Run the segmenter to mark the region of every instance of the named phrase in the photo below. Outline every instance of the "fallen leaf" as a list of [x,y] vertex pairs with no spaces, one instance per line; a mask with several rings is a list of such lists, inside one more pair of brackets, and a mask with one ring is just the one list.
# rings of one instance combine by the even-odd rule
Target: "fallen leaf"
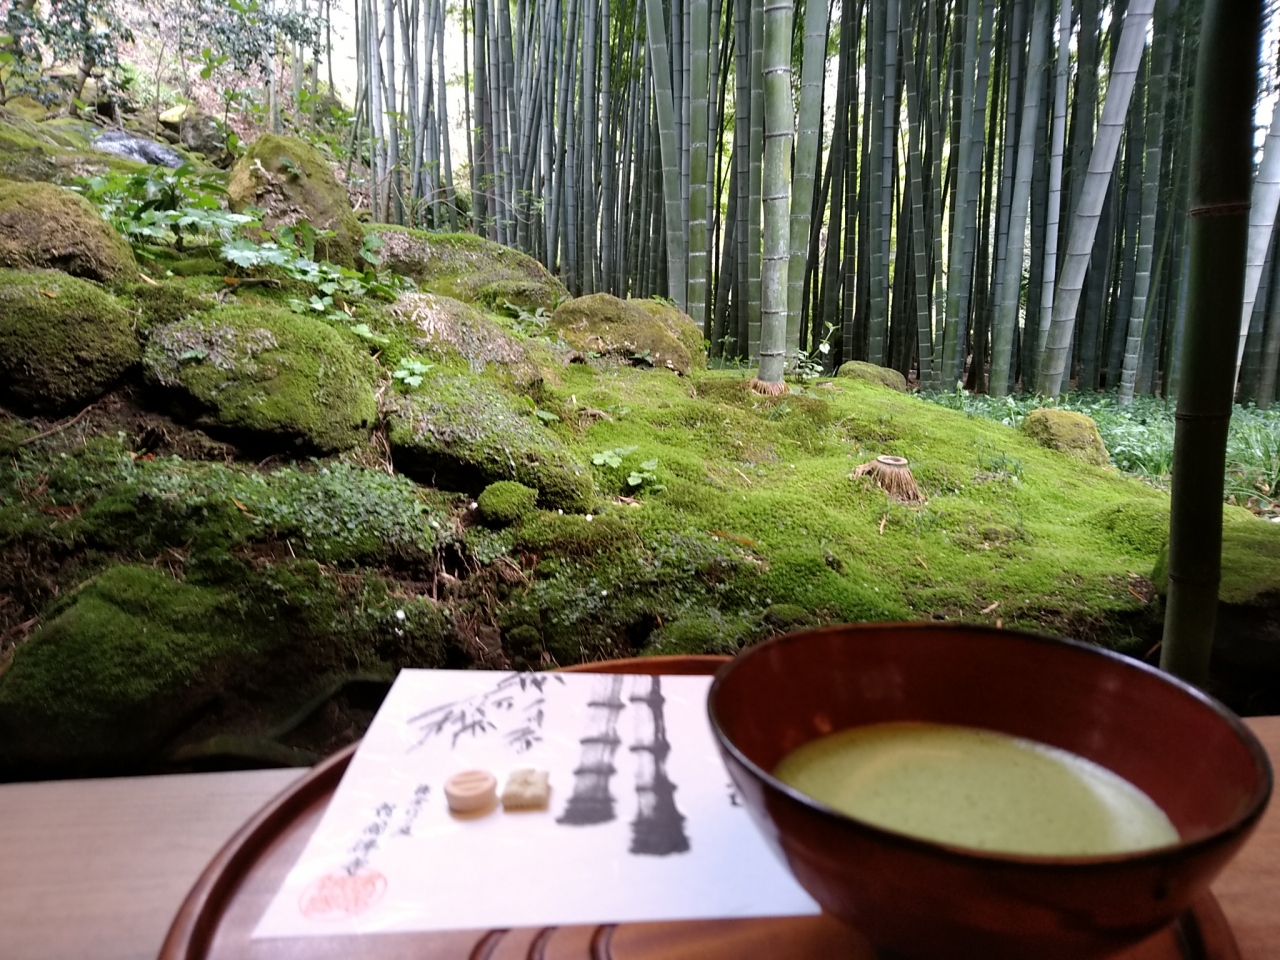
[[991,613],[997,609],[1000,605],[1000,601],[996,601],[980,611],[982,615],[986,615]]
[[157,287],[161,285],[153,279],[145,274],[140,272],[138,275],[140,279],[146,283]]
[[923,568],[927,570],[929,569],[925,561],[921,557],[917,555],[915,558]]
[[49,298],[53,299],[57,299],[57,293],[53,291],[42,289],[38,291],[43,295]]

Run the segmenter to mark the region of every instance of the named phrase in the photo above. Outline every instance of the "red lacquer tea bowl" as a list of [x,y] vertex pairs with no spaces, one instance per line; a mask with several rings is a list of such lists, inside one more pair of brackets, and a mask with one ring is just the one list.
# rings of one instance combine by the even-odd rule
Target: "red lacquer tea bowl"
[[[1085,644],[990,628],[931,624],[839,626],[786,635],[749,648],[720,670],[709,692],[709,715],[724,761],[756,823],[804,888],[830,913],[855,926],[878,946],[917,960],[1103,958],[1152,934],[1184,912],[1246,840],[1268,802],[1273,781],[1265,752],[1248,728],[1224,706],[1194,688],[1142,663]],[[997,854],[917,839],[844,816],[770,775],[783,756],[812,739],[858,725],[903,720],[958,724],[1000,731],[1066,749],[1113,770],[1147,793],[1167,814],[1182,838],[1175,846],[1104,857],[1048,857]]]

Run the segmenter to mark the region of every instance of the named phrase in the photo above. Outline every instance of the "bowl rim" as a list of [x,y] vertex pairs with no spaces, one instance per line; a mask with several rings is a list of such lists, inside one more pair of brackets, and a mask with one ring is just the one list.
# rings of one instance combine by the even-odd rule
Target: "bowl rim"
[[[1085,642],[1028,631],[961,622],[890,622],[840,624],[777,635],[741,651],[717,671],[706,695],[709,723],[718,745],[770,788],[822,817],[866,833],[878,841],[916,852],[943,856],[948,859],[1030,867],[1083,868],[1120,864],[1139,866],[1150,865],[1212,848],[1235,835],[1248,835],[1265,810],[1273,791],[1273,771],[1264,747],[1242,719],[1220,701],[1191,684],[1143,661]],[[1237,735],[1253,759],[1259,775],[1257,785],[1241,813],[1219,829],[1198,838],[1163,846],[1103,855],[1038,855],[1007,853],[925,839],[882,827],[841,812],[780,780],[746,756],[723,730],[716,709],[717,696],[729,676],[746,660],[778,646],[788,645],[826,634],[869,631],[907,632],[922,629],[959,633],[966,631],[997,633],[1017,641],[1064,646],[1112,660],[1124,668],[1139,670],[1167,683],[1209,709]]]

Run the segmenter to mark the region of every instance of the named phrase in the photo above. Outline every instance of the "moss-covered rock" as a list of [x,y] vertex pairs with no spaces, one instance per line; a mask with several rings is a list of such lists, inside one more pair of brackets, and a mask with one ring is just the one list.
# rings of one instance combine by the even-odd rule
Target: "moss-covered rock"
[[145,353],[144,365],[149,382],[168,391],[177,416],[251,446],[326,453],[352,448],[367,438],[378,415],[372,387],[375,373],[372,361],[343,334],[319,320],[271,308],[226,307],[155,328]]
[[139,314],[140,326],[144,333],[157,326],[176,322],[196,314],[211,310],[219,306],[217,295],[226,286],[220,277],[196,276],[148,282],[139,281],[118,286],[117,290],[122,299],[135,305]]
[[218,692],[218,676],[232,661],[259,652],[244,630],[236,596],[223,591],[184,584],[155,569],[122,565],[108,570],[83,589],[16,651],[11,667],[0,680],[0,768],[52,768],[62,771],[91,772],[144,762],[186,717],[201,709]]
[[1170,510],[1167,498],[1154,492],[1150,498],[1126,500],[1098,511],[1090,518],[1093,524],[1107,533],[1116,546],[1131,553],[1142,555],[1158,554],[1167,544],[1169,532]]
[[132,330],[132,319],[121,303],[96,285],[55,271],[24,272],[0,270],[0,398],[21,411],[57,414],[100,397],[138,363],[141,351]]
[[137,266],[129,246],[83,197],[67,189],[48,183],[23,183],[0,179],[0,266],[28,269],[53,268],[75,276],[101,281],[112,280],[136,274]]
[[502,480],[488,485],[481,492],[477,499],[478,508],[481,519],[490,526],[499,527],[509,526],[532,514],[536,507],[538,491],[515,481]]
[[663,324],[666,329],[682,343],[689,354],[692,369],[706,369],[706,342],[701,329],[690,315],[680,310],[672,304],[664,301],[650,298],[627,300]]
[[626,362],[670,369],[685,376],[694,368],[705,365],[701,335],[688,316],[664,304],[651,301],[622,300],[608,293],[579,297],[562,304],[552,316],[548,329],[581,352],[598,354]]
[[1020,427],[1021,431],[1039,445],[1065,454],[1078,460],[1097,466],[1106,466],[1109,462],[1109,457],[1095,422],[1085,414],[1065,410],[1041,408],[1030,412],[1024,417]]
[[388,308],[387,314],[395,328],[404,335],[416,350],[444,359],[457,358],[464,360],[474,372],[487,370],[507,376],[522,389],[534,385],[541,380],[541,372],[522,342],[473,306],[447,296],[428,293],[412,293],[402,296]]
[[233,209],[239,211],[250,205],[264,209],[264,226],[270,229],[306,221],[318,229],[334,231],[334,236],[317,241],[317,256],[348,267],[354,266],[363,241],[364,231],[352,209],[346,191],[337,181],[329,165],[315,147],[295,138],[264,134],[252,143],[233,167],[228,185],[228,195]]
[[530,311],[542,308],[549,311],[568,296],[567,289],[536,260],[516,250],[468,233],[440,234],[380,224],[370,229],[384,242],[379,252],[383,265],[394,272],[414,279],[423,289],[499,312],[509,304]]
[[488,378],[473,373],[439,368],[430,371],[416,393],[395,399],[388,412],[389,436],[396,468],[419,481],[474,494],[497,480],[514,480],[538,490],[542,504],[572,510],[587,510],[596,496],[591,477],[556,436],[528,410],[523,410]]
[[861,380],[902,392],[907,390],[906,378],[897,370],[862,361],[847,361],[841,365],[837,372],[837,378],[856,379]]

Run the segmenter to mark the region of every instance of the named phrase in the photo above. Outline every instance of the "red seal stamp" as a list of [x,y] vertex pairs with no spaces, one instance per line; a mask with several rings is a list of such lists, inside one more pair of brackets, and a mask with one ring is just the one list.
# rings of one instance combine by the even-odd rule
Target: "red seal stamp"
[[374,870],[360,870],[354,874],[338,873],[327,874],[314,881],[305,888],[299,899],[299,909],[302,915],[310,919],[337,919],[357,916],[365,912],[379,901],[385,893],[387,881],[384,875]]

